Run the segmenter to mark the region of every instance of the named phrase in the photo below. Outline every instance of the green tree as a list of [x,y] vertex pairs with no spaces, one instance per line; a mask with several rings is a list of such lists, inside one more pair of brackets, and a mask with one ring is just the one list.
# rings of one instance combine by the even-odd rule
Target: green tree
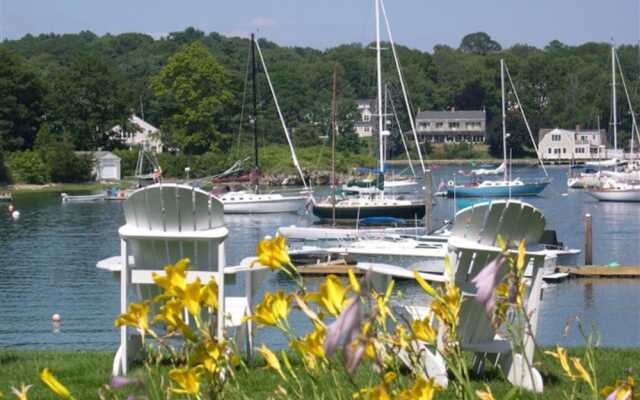
[[224,118],[225,107],[232,99],[232,95],[229,89],[230,77],[224,68],[201,42],[194,42],[185,46],[170,58],[166,66],[155,76],[151,80],[151,87],[163,103],[167,119],[162,126],[163,138],[169,146],[176,147],[188,154],[200,154],[213,147],[218,147],[222,140],[223,133],[219,130],[220,120]]
[[121,88],[124,84],[117,70],[102,58],[94,56],[82,56],[68,68],[61,71],[54,81],[53,89],[50,94],[49,102],[51,110],[51,118],[53,122],[60,125],[64,131],[71,139],[75,147],[80,150],[93,150],[99,147],[111,148],[114,144],[110,139],[109,130],[115,125],[127,118],[129,112],[121,94]]
[[462,52],[482,55],[486,55],[490,53],[498,52],[502,50],[501,44],[491,39],[491,38],[486,32],[476,32],[464,36],[459,47]]
[[31,149],[42,119],[45,90],[43,83],[24,59],[5,49],[0,49],[0,149],[10,150]]

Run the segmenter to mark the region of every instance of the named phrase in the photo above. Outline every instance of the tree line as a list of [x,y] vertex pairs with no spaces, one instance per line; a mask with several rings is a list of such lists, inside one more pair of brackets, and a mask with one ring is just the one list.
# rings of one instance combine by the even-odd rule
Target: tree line
[[[127,121],[131,113],[144,114],[145,119],[161,129],[165,146],[186,157],[209,155],[208,159],[220,160],[211,169],[224,168],[225,163],[251,154],[251,97],[248,63],[250,42],[247,38],[229,37],[188,28],[157,39],[145,34],[131,33],[98,36],[93,33],[27,35],[18,40],[6,40],[0,44],[0,150],[6,161],[15,153],[55,151],[59,153],[39,157],[45,164],[75,150],[117,149],[121,145],[110,137],[109,129],[118,124],[132,131]],[[573,47],[554,40],[542,49],[520,43],[505,49],[484,32],[465,35],[458,48],[437,44],[430,53],[398,45],[398,53],[413,110],[487,109],[488,144],[492,153],[501,155],[500,84],[499,59],[505,58],[533,131],[547,127],[611,128],[610,44],[589,42]],[[376,97],[375,54],[368,44],[351,43],[324,50],[300,47],[285,47],[261,38],[260,43],[285,119],[291,130],[295,147],[318,146],[330,131],[332,68],[337,68],[337,116],[341,151],[360,152],[363,146],[355,136],[353,125],[357,118],[356,99]],[[286,142],[263,72],[258,68],[258,114],[259,142],[263,146]],[[640,93],[640,72],[638,46],[618,45],[618,54],[633,104],[637,104]],[[512,91],[508,91],[510,145],[516,157],[531,151],[525,127],[517,109]],[[399,110],[404,109],[391,52],[383,53],[384,76]],[[628,106],[619,89],[618,110],[622,145],[628,141],[631,124]],[[396,134],[389,147],[396,155],[403,150]],[[400,113],[401,128],[406,131],[409,127],[406,113]]]

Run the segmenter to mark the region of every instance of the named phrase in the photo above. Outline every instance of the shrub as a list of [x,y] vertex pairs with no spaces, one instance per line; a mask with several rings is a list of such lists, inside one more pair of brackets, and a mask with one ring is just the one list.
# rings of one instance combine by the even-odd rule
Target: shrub
[[95,161],[92,155],[88,154],[76,155],[72,144],[68,142],[58,142],[50,145],[43,153],[48,168],[51,181],[65,183],[71,182],[75,183],[80,182],[86,182],[92,180],[92,172]]
[[4,160],[4,155],[2,151],[0,151],[0,183],[5,183],[5,184],[10,182],[10,175]]
[[138,156],[138,148],[134,148],[130,150],[128,149],[116,149],[111,152],[121,159],[121,174],[123,177],[128,176],[133,176],[135,175]]
[[445,144],[443,149],[444,157],[447,159],[471,159],[475,157],[475,153],[473,147],[470,143],[458,143],[454,144]]
[[49,175],[47,166],[38,152],[33,151],[13,152],[9,158],[9,166],[12,175],[13,181],[32,184],[43,184],[49,181]]

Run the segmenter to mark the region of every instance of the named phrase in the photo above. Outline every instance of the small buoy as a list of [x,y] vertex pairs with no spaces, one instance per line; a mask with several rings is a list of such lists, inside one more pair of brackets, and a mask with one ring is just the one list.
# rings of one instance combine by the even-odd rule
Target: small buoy
[[15,209],[15,208],[13,204],[9,204],[8,209],[8,210],[11,214]]
[[51,318],[53,322],[60,322],[61,318],[60,314],[56,313],[54,313]]
[[11,215],[14,220],[18,220],[20,216],[20,212],[16,210],[14,210],[11,214]]
[[568,195],[568,193],[562,193],[561,196],[563,197],[567,197]]
[[608,267],[616,268],[620,266],[619,262],[613,261],[608,264]]

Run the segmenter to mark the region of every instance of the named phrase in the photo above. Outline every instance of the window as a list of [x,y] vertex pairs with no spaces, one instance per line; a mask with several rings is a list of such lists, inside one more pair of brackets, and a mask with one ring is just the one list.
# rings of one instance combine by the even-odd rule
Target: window
[[435,125],[436,128],[442,128],[444,125],[444,123],[442,122],[436,122]]
[[566,148],[563,148],[562,150],[563,154],[566,154]]
[[460,122],[449,122],[448,125],[450,129],[458,129],[460,124],[458,123]]
[[419,123],[419,127],[425,129],[430,127],[430,122],[420,121]]
[[369,122],[371,119],[371,115],[369,114],[363,114],[362,119],[365,122]]
[[551,154],[552,153],[552,149],[550,148],[548,148],[548,153]]
[[561,135],[557,134],[553,134],[552,137],[552,141],[561,141]]

